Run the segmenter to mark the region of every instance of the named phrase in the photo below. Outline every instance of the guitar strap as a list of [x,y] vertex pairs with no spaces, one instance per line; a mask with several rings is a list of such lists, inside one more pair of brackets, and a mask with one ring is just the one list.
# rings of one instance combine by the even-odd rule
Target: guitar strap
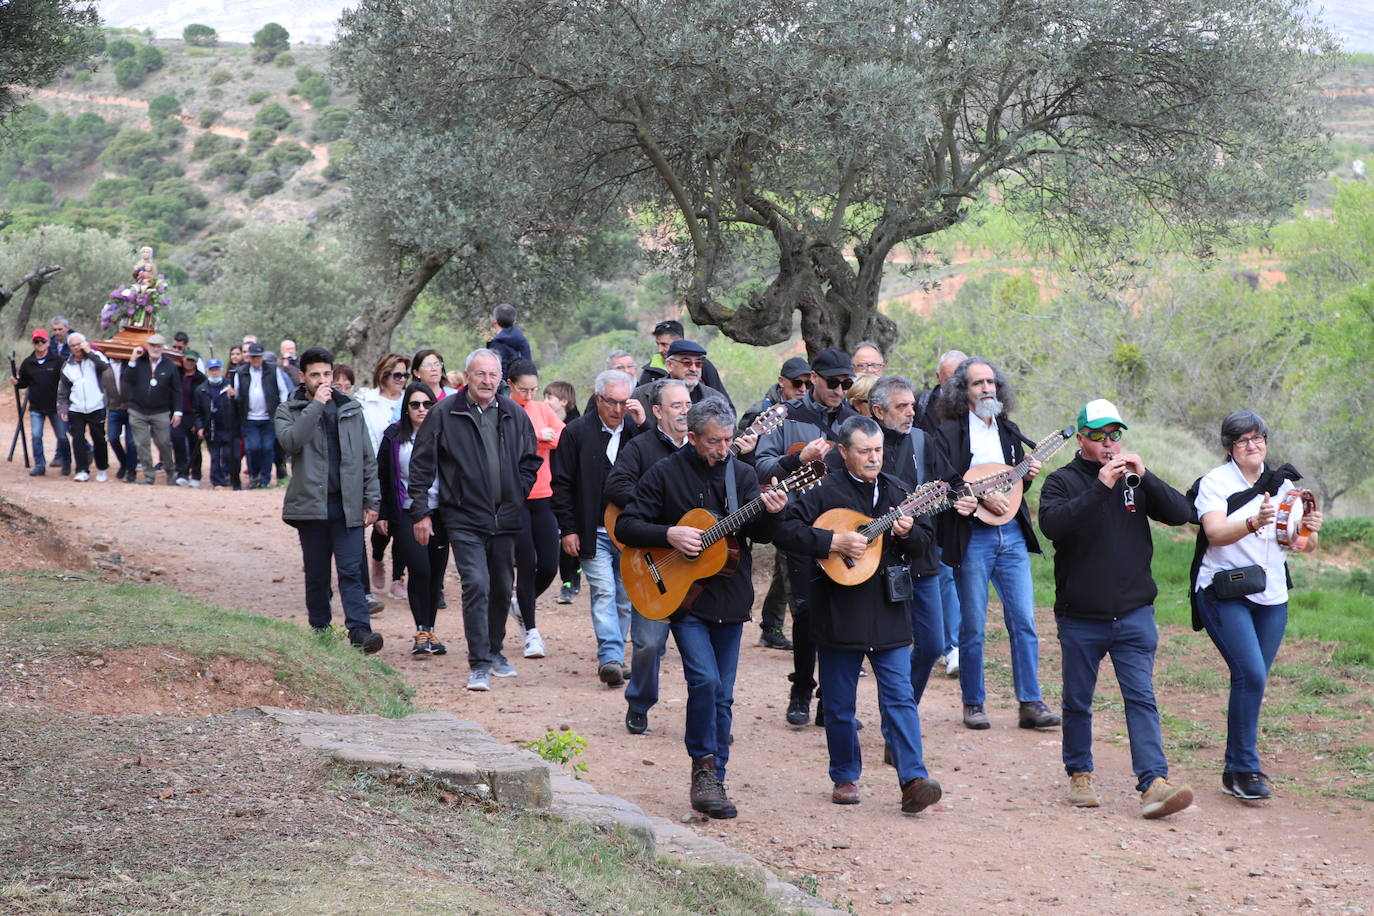
[[737,484],[735,472],[735,459],[732,455],[727,458],[725,465],[725,484],[727,508],[727,514],[732,514],[739,510]]

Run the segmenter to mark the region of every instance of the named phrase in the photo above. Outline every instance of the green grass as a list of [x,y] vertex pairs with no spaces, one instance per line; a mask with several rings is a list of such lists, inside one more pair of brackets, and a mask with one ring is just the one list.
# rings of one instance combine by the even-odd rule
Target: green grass
[[102,582],[89,575],[40,572],[0,573],[0,655],[19,657],[39,653],[91,657],[125,649],[155,646],[206,661],[219,656],[267,665],[283,688],[309,702],[332,709],[399,717],[415,710],[410,701],[413,692],[396,670],[348,646],[341,632],[321,637],[297,625],[246,613],[229,612],[187,597],[165,586]]

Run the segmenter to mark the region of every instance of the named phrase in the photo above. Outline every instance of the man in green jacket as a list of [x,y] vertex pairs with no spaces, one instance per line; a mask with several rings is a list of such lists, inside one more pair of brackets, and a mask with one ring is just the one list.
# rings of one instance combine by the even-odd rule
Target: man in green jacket
[[371,630],[364,578],[364,528],[377,520],[380,496],[376,462],[359,402],[333,388],[333,355],[327,350],[312,346],[299,357],[303,381],[275,411],[274,422],[277,441],[293,459],[294,470],[283,502],[282,519],[297,529],[304,560],[306,605],[310,625],[319,632],[331,626],[330,559],[334,561],[350,643],[370,654],[383,646],[383,637]]

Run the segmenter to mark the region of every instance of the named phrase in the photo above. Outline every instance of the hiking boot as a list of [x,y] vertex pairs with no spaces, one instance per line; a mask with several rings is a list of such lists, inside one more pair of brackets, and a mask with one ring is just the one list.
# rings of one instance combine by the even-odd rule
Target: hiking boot
[[963,723],[966,728],[977,730],[990,729],[990,720],[981,705],[964,704],[963,710]]
[[709,814],[721,807],[724,802],[724,793],[716,773],[714,755],[709,755],[701,758],[693,758],[691,764],[690,802],[693,810]]
[[757,645],[768,648],[789,651],[793,648],[791,641],[787,639],[781,628],[766,628],[761,632]]
[[1193,790],[1188,785],[1175,786],[1163,777],[1157,777],[1146,791],[1141,793],[1142,805],[1141,813],[1144,818],[1149,819],[1161,818],[1185,809],[1193,802]]
[[1019,713],[1018,724],[1021,729],[1058,727],[1061,723],[1060,716],[1053,714],[1042,701],[1019,703]]
[[1272,793],[1266,777],[1262,772],[1241,772],[1225,771],[1222,778],[1222,788],[1224,793],[1243,800],[1260,800],[1270,798]]
[[430,632],[421,628],[415,634],[411,651],[414,656],[426,657],[430,655]]
[[524,638],[524,644],[523,657],[528,658],[543,658],[547,655],[542,637],[537,628],[533,628],[526,631]]
[[810,720],[810,690],[803,694],[794,693],[790,696],[786,714],[786,720],[790,725],[799,726],[806,725]]
[[446,654],[446,646],[438,640],[434,633],[433,629],[429,629],[429,652],[433,655],[442,655]]
[[917,813],[934,804],[942,797],[942,788],[938,782],[931,778],[917,777],[902,786],[901,799],[901,812],[912,814]]
[[561,586],[558,598],[556,603],[565,605],[571,603],[574,595],[574,591],[571,583],[563,582]]
[[360,649],[366,654],[374,654],[383,647],[384,641],[382,635],[370,630],[357,629],[349,632],[349,640],[351,645]]
[[1080,807],[1099,807],[1100,799],[1092,786],[1092,772],[1077,772],[1070,775],[1070,787],[1067,799],[1071,806]]
[[860,795],[856,781],[835,782],[832,791],[832,803],[839,805],[856,805],[861,803]]
[[601,682],[609,687],[616,687],[621,686],[624,682],[623,666],[619,663],[614,661],[608,661],[600,665],[598,671],[598,676]]
[[33,477],[40,476],[45,476],[47,468],[36,466],[29,471],[29,476]]
[[468,691],[485,692],[489,691],[490,687],[489,673],[487,669],[473,669],[470,674],[466,687]]
[[517,676],[517,670],[502,656],[497,656],[492,663],[491,674],[496,677],[506,678]]
[[639,735],[646,733],[649,727],[646,712],[637,712],[628,708],[625,718],[625,725],[629,733]]
[[372,591],[377,592],[383,592],[387,584],[385,569],[385,564],[380,560],[370,560],[369,567],[371,587]]

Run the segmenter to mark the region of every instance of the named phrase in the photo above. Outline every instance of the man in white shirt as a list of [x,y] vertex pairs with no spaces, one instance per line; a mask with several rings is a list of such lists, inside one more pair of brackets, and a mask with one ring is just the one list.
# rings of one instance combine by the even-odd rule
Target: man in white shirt
[[279,382],[278,372],[265,364],[265,350],[259,342],[251,342],[247,349],[248,361],[236,374],[235,389],[239,407],[240,421],[249,473],[249,490],[270,486],[276,441],[273,425],[273,416],[277,406],[282,403],[289,392],[282,391]]
[[72,443],[76,470],[73,480],[83,482],[90,479],[89,471],[92,447],[86,440],[87,428],[93,440],[98,483],[108,480],[108,454],[105,430],[105,402],[102,378],[110,366],[102,353],[92,350],[85,336],[78,332],[69,332],[66,341],[71,354],[64,365],[58,389],[58,412],[63,422],[67,424]]

